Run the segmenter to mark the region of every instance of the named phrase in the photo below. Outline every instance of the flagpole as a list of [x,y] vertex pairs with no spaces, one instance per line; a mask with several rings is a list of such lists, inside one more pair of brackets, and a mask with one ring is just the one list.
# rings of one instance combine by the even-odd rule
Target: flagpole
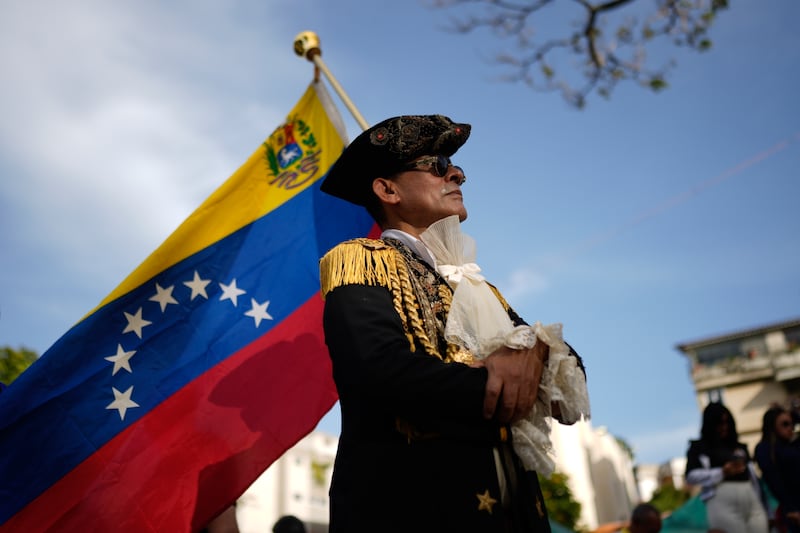
[[297,55],[305,58],[314,63],[317,68],[322,71],[325,76],[340,98],[351,113],[360,127],[364,130],[368,129],[369,125],[352,102],[343,89],[322,60],[319,39],[316,33],[309,31],[304,31],[296,36],[294,42],[294,50]]

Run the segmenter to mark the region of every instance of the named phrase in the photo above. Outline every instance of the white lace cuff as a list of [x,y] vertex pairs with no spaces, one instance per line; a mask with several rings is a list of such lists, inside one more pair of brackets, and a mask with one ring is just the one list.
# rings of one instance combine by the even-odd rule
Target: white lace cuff
[[521,326],[514,329],[507,338],[506,345],[514,349],[532,348],[536,342],[545,342],[550,348],[547,363],[544,368],[539,387],[537,400],[529,416],[512,426],[513,445],[526,470],[534,470],[548,477],[553,472],[554,462],[552,458],[553,448],[550,439],[550,426],[549,419],[553,416],[552,408],[555,403],[559,407],[561,423],[571,424],[583,418],[587,420],[590,416],[588,393],[584,374],[577,365],[577,359],[570,355],[568,347],[562,337],[562,325],[557,323],[546,326],[537,321],[533,326]]

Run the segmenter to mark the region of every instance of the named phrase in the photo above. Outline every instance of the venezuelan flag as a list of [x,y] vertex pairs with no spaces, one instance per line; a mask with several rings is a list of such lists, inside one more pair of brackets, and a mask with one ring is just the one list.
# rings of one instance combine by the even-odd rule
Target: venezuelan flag
[[0,531],[197,531],[233,502],[267,466],[312,429],[337,400],[321,329],[322,302],[319,293],[318,260],[329,248],[344,239],[366,235],[374,225],[364,210],[319,192],[319,183],[344,147],[342,122],[321,82],[313,82],[283,123],[256,152],[117,288],[4,391],[0,403]]

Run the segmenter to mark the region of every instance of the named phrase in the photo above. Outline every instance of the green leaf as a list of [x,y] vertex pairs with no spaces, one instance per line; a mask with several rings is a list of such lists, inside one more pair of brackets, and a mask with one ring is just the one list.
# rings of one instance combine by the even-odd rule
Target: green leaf
[[649,85],[652,90],[657,92],[667,88],[667,83],[663,78],[655,77],[650,80]]
[[573,496],[567,483],[568,477],[564,474],[559,472],[555,472],[548,478],[538,476],[545,503],[549,518],[573,530],[580,530],[578,523],[580,518],[581,505]]

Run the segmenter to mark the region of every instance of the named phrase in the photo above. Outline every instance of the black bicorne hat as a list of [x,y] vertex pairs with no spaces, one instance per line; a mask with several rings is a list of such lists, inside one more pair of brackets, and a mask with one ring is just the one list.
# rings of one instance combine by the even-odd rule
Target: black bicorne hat
[[459,124],[442,115],[406,115],[387,119],[364,131],[349,144],[331,168],[321,186],[322,191],[358,205],[367,205],[372,196],[372,181],[378,177],[387,177],[401,170],[410,162],[424,155],[439,155],[452,156],[468,139],[472,127],[468,124]]

